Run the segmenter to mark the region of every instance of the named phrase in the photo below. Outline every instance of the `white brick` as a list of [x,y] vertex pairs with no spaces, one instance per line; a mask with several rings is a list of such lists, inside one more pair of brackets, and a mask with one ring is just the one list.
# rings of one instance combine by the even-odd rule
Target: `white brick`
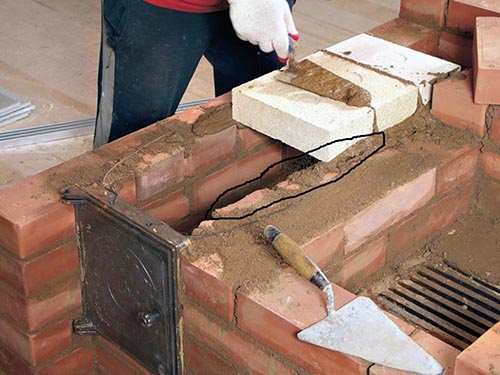
[[[234,119],[258,131],[304,152],[308,151],[332,141],[364,134],[369,134],[373,132],[374,112],[370,107],[353,107],[277,81],[276,76],[280,72],[273,72],[234,89],[232,95]],[[322,161],[330,161],[360,139],[335,143],[311,154]]]
[[379,131],[383,131],[391,127],[400,123],[415,113],[418,103],[418,90],[416,86],[398,80],[338,57],[322,52],[318,52],[306,58],[319,65],[323,68],[359,86],[368,91],[371,95],[371,107],[375,110],[376,116],[376,124]]
[[427,104],[430,100],[432,96],[432,85],[435,81],[437,76],[460,70],[460,66],[456,64],[380,39],[366,34],[361,34],[356,36],[326,49],[326,50],[342,57],[371,67],[379,71],[388,73],[392,76],[411,82],[419,88],[423,104]]

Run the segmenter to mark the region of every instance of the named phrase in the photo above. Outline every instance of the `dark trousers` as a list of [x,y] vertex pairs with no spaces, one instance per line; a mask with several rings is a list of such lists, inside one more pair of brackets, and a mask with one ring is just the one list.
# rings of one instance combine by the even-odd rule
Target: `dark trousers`
[[[283,66],[277,58],[275,52],[267,54],[260,51],[258,47],[237,38],[230,21],[228,11],[201,14],[179,12],[157,7],[146,3],[142,0],[103,0],[103,33],[98,84],[98,110],[94,146],[96,147],[123,136],[169,116],[174,113],[202,56],[206,57],[214,68],[215,95],[220,95],[239,85]],[[295,0],[288,0],[293,4]]]

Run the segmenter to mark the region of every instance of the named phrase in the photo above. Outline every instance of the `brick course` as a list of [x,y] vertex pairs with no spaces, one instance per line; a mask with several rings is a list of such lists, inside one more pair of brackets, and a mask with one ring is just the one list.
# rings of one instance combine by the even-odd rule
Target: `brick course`
[[251,374],[262,375],[272,374],[281,375],[293,375],[296,373],[294,368],[285,364],[275,357],[270,355],[260,346],[244,338],[234,329],[225,328],[214,321],[209,319],[198,310],[189,304],[184,305],[184,313],[186,324],[186,331],[193,337],[200,341],[225,357],[228,362],[233,364],[242,370]]
[[47,286],[50,283],[56,282],[70,273],[76,271],[78,267],[78,260],[77,247],[75,241],[70,241],[62,244],[44,254],[29,260],[20,260],[11,255],[6,252],[0,252],[0,280],[7,284],[19,293],[27,297]]
[[15,353],[32,366],[35,366],[47,360],[58,353],[63,351],[69,348],[71,344],[71,329],[69,320],[64,320],[39,332],[31,334],[26,333],[19,329],[12,326],[10,322],[5,317],[0,317],[0,341],[9,347],[9,349]]
[[18,327],[28,331],[36,330],[40,328],[61,316],[79,307],[81,303],[81,294],[79,281],[74,277],[45,292],[43,296],[37,296],[29,298],[22,297],[0,285],[0,312],[8,316],[15,322]]
[[345,229],[346,242],[345,249],[346,253],[354,250],[369,239],[410,214],[430,201],[433,197],[435,193],[435,185],[436,169],[431,169],[416,179],[386,194],[386,196],[375,203],[358,214],[351,220],[347,222]]

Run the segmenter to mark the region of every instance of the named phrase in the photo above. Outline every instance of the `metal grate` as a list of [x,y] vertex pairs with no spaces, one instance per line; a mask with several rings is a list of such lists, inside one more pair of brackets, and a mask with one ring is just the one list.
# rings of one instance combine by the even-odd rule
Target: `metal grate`
[[419,326],[453,346],[461,350],[465,349],[485,332],[500,320],[500,289],[449,265],[441,269],[430,266],[419,266],[408,279],[400,281],[394,286],[379,294],[379,302],[387,308],[395,312],[407,320]]

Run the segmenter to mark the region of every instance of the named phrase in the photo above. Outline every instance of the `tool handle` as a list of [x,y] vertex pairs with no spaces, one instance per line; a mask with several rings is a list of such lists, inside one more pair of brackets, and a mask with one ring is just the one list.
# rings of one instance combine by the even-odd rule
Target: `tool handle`
[[309,280],[323,291],[330,283],[330,282],[314,261],[305,254],[299,246],[298,244],[274,226],[269,225],[264,229],[264,234],[268,240],[272,243],[274,247],[290,266],[291,266],[303,276]]

